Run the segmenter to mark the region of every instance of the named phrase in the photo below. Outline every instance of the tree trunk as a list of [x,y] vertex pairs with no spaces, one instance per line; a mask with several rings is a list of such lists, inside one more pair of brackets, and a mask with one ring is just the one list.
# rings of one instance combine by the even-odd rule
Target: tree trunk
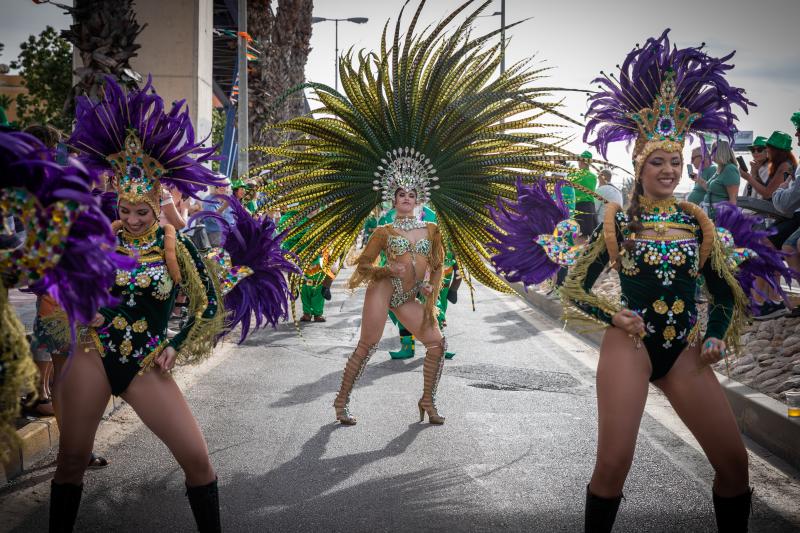
[[[277,4],[277,12],[273,14],[271,0],[249,0],[248,5],[248,33],[260,44],[261,54],[258,61],[250,64],[248,87],[250,91],[249,124],[251,144],[258,145],[276,146],[285,140],[285,134],[272,130],[265,130],[266,126],[303,114],[305,110],[304,96],[301,90],[287,98],[279,107],[274,107],[275,100],[288,89],[305,81],[304,71],[310,49],[312,0],[280,0]],[[257,165],[267,161],[266,157],[259,153],[250,153],[251,165]]]
[[130,59],[136,56],[140,46],[134,42],[146,25],[140,26],[136,20],[133,8],[133,0],[75,0],[74,7],[68,9],[68,13],[73,16],[73,23],[68,30],[62,30],[62,37],[69,41],[77,49],[83,65],[74,71],[79,78],[65,104],[65,110],[73,115],[75,106],[75,97],[81,94],[97,100],[102,94],[105,76],[111,76],[128,89],[137,88],[140,77],[130,66]]

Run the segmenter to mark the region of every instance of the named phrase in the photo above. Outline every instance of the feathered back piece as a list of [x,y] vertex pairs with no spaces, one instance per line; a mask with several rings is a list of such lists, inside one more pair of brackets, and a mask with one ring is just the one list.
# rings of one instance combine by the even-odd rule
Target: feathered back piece
[[600,90],[590,97],[584,141],[595,147],[605,158],[609,143],[620,141],[635,141],[633,153],[637,173],[647,156],[660,147],[672,152],[682,150],[686,137],[701,132],[732,138],[736,130],[733,106],[740,106],[746,113],[749,105],[755,105],[745,97],[743,89],[730,86],[724,76],[734,66],[728,63],[735,51],[721,58],[710,57],[703,50],[703,46],[678,49],[670,44],[667,28],[659,38],[649,38],[643,47],[637,47],[627,55],[619,70],[619,75],[602,73],[592,82],[600,84]]
[[53,152],[32,136],[22,133],[0,133],[0,212],[18,217],[26,225],[26,239],[22,246],[12,250],[0,250],[0,270],[7,286],[28,286],[38,294],[49,293],[64,310],[74,331],[75,323],[88,323],[93,319],[98,307],[115,304],[108,290],[115,281],[116,269],[129,266],[129,259],[115,253],[116,239],[111,230],[109,220],[102,212],[100,202],[91,192],[92,179],[83,165],[72,159],[65,165],[56,164]]
[[[460,268],[491,288],[507,292],[508,286],[485,265],[490,254],[483,244],[492,239],[488,228],[495,226],[487,210],[499,198],[514,198],[516,177],[556,170],[552,160],[575,157],[561,148],[562,140],[543,130],[559,117],[558,104],[541,100],[554,88],[529,86],[543,70],[528,70],[524,62],[511,66],[503,75],[496,75],[501,60],[496,31],[477,37],[470,33],[471,24],[491,3],[486,0],[449,34],[443,33],[453,20],[475,1],[469,0],[434,27],[417,34],[416,25],[425,1],[421,1],[407,29],[401,30],[402,10],[395,27],[393,39],[387,43],[387,24],[377,53],[347,53],[338,62],[343,93],[325,85],[312,83],[292,89],[311,87],[322,106],[314,111],[315,116],[298,117],[276,126],[301,138],[286,142],[280,148],[260,147],[255,148],[278,159],[251,170],[253,176],[269,171],[260,189],[272,199],[270,208],[286,211],[293,208],[298,211],[288,223],[290,239],[300,236],[293,249],[298,253],[300,266],[306,269],[327,249],[331,262],[344,259],[371,211],[384,199],[392,200],[398,187],[417,191],[418,202],[428,201],[438,215],[438,224],[447,245],[454,251]],[[322,210],[303,224],[302,219],[324,206]]]
[[215,158],[215,147],[203,147],[203,141],[196,142],[188,109],[184,108],[184,101],[175,102],[169,111],[165,111],[164,100],[153,90],[150,76],[144,88],[126,93],[113,78],[107,77],[103,100],[94,103],[86,97],[77,97],[75,130],[67,143],[82,152],[81,160],[100,171],[108,171],[114,175],[119,197],[132,202],[147,202],[158,214],[161,185],[175,187],[182,193],[194,197],[209,186],[225,185],[224,179],[202,164]]
[[250,332],[254,316],[254,330],[268,324],[275,327],[279,320],[288,318],[290,296],[286,275],[302,273],[299,269],[287,256],[292,255],[281,248],[284,233],[277,233],[274,222],[268,216],[252,217],[236,198],[219,196],[228,202],[235,218],[235,223],[231,224],[218,214],[211,212],[201,212],[192,217],[191,222],[208,217],[214,218],[221,225],[223,244],[222,249],[214,249],[208,258],[219,275],[221,289],[224,296],[224,307],[227,313],[225,330],[228,332],[241,324],[240,343],[244,341]]
[[788,302],[788,295],[781,285],[781,278],[789,284],[800,279],[800,273],[789,267],[784,260],[786,253],[776,249],[769,245],[766,238],[778,231],[773,228],[765,230],[759,229],[764,220],[760,217],[746,214],[739,208],[727,202],[716,204],[716,216],[714,221],[717,227],[718,238],[727,250],[729,259],[736,278],[744,293],[751,298],[751,305],[754,310],[757,304],[753,299],[755,292],[767,299],[767,294],[756,286],[756,281],[759,277],[775,292]]
[[[571,245],[564,236],[552,235],[560,223],[569,221],[569,209],[562,197],[561,187],[568,182],[549,184],[543,180],[539,180],[527,186],[520,180],[517,184],[517,199],[514,201],[499,199],[496,207],[491,209],[491,214],[498,227],[490,230],[494,239],[488,246],[496,251],[492,261],[498,271],[510,282],[522,282],[524,286],[537,285],[548,279],[560,269],[562,265],[551,257],[544,245],[534,246],[544,236],[562,239],[557,243],[553,243],[549,248],[560,247],[555,252],[556,257],[561,252],[568,252]],[[548,192],[548,185],[554,189]]]

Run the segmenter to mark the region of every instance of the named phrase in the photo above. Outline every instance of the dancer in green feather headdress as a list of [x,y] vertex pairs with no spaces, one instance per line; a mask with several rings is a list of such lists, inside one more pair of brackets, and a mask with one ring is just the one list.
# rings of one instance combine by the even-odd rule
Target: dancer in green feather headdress
[[[558,103],[545,100],[555,88],[532,86],[545,69],[529,70],[524,61],[497,75],[500,58],[499,30],[474,37],[470,24],[489,6],[490,0],[471,11],[466,10],[475,0],[467,1],[438,24],[419,33],[415,29],[425,0],[421,1],[406,31],[401,31],[402,10],[395,25],[393,40],[387,42],[388,22],[377,52],[346,53],[338,62],[343,93],[323,84],[309,83],[294,89],[311,88],[322,106],[314,114],[285,121],[275,127],[302,136],[276,147],[255,147],[276,159],[251,170],[251,174],[270,176],[261,188],[273,199],[270,208],[284,210],[291,205],[299,206],[288,237],[299,236],[295,251],[304,270],[327,248],[331,263],[344,258],[353,245],[368,215],[382,201],[393,202],[398,215],[392,225],[377,228],[359,260],[351,287],[368,283],[359,344],[348,362],[336,403],[337,419],[348,425],[356,422],[346,409],[351,389],[380,338],[389,308],[426,347],[423,395],[419,405],[433,423],[442,423],[432,397],[439,379],[445,346],[434,316],[435,296],[421,303],[416,297],[439,294],[445,248],[452,250],[459,270],[468,283],[474,279],[498,291],[511,291],[507,284],[493,273],[488,264],[490,255],[483,244],[492,240],[488,229],[495,226],[486,206],[495,204],[498,197],[515,198],[515,179],[560,170],[553,160],[576,158],[561,147],[565,140],[552,135],[550,125],[565,118],[558,110]],[[412,224],[414,203],[430,205],[438,215],[438,224]],[[390,260],[386,267],[374,267],[372,262],[382,250]],[[467,18],[447,35],[444,30],[463,12]],[[298,222],[323,204],[327,208],[305,222]]]

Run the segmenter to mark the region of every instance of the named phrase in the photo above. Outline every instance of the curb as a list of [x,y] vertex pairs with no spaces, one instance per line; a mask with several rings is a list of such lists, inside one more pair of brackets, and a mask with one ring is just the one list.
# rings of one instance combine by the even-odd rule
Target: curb
[[[770,397],[715,371],[733,411],[741,432],[761,446],[796,469],[800,469],[800,420],[788,419],[786,405]],[[562,307],[560,300],[553,300],[533,289],[526,291],[520,283],[510,284],[518,294],[532,306],[556,321],[561,321]],[[567,324],[566,329],[595,347],[599,348],[603,335],[603,331],[581,332],[577,331],[571,326]]]
[[[17,430],[18,442],[10,448],[8,461],[0,464],[0,485],[6,483],[22,474],[34,464],[42,459],[53,449],[57,447],[60,433],[55,417],[41,417],[43,418],[30,419],[29,423]],[[112,396],[107,405],[103,415],[104,419],[123,405],[123,401]]]

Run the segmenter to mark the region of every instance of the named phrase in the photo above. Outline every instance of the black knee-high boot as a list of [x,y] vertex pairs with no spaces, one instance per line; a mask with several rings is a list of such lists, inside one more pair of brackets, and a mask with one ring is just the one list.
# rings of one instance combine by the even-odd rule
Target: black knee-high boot
[[51,481],[51,490],[49,516],[49,529],[50,533],[69,533],[73,531],[74,524],[76,520],[82,494],[83,485],[77,485],[66,483],[61,484]]
[[613,498],[602,498],[591,493],[587,484],[586,495],[585,522],[584,529],[585,533],[611,533],[620,503],[623,495]]
[[188,498],[198,529],[199,533],[219,533],[221,529],[219,506],[218,487],[218,480],[216,479],[207,485],[192,487],[187,486],[186,494]]
[[728,498],[719,496],[712,491],[715,516],[719,533],[747,533],[752,499],[752,489],[740,495]]

